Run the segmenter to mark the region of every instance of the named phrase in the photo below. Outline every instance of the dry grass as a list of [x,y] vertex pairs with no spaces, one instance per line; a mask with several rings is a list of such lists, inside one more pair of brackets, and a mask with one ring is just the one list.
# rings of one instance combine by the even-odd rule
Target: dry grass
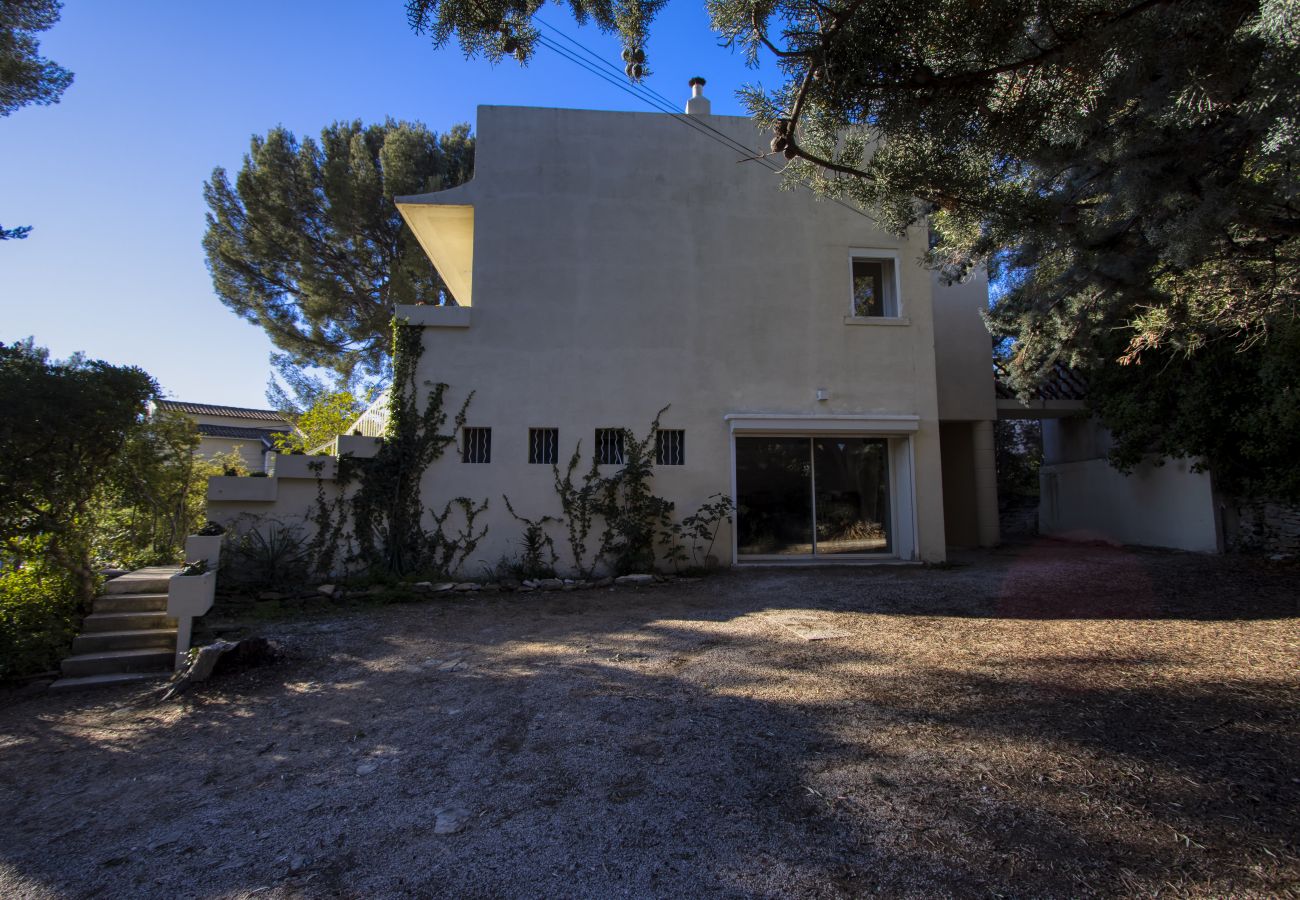
[[[125,694],[22,700],[0,711],[0,807],[15,812],[0,822],[0,894],[7,896],[858,896],[1272,896],[1300,894],[1300,621],[1298,572],[1247,561],[1048,544],[1007,548],[952,569],[745,570],[695,584],[586,594],[457,598],[276,626],[292,660],[216,684],[173,705],[140,704]],[[468,816],[463,831],[440,835],[435,825],[458,809]]]

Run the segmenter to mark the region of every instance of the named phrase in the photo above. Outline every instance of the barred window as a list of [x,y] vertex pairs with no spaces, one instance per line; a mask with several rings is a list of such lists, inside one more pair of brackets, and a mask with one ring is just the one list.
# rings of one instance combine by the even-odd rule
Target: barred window
[[556,464],[558,460],[558,428],[529,428],[529,438],[528,461],[531,464]]
[[491,462],[491,429],[483,427],[463,427],[462,432],[462,462],[467,463],[478,463],[485,464]]
[[661,466],[678,465],[684,465],[684,430],[664,430],[660,429],[657,433],[656,464]]
[[624,441],[625,429],[619,428],[604,428],[595,430],[595,440],[597,463],[605,465],[623,465],[625,461],[624,448]]

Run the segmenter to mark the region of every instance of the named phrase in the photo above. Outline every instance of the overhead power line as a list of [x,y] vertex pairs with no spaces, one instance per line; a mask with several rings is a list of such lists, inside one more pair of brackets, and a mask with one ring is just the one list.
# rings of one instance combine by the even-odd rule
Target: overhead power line
[[[572,37],[539,18],[534,18],[535,22],[563,39],[575,49],[565,47],[543,34],[539,34],[538,40],[541,45],[600,79],[626,93],[658,112],[663,113],[731,151],[742,155],[742,161],[756,161],[775,174],[784,174],[784,167],[775,163],[766,155],[748,146],[696,117],[677,112],[672,102],[653,89],[643,85],[629,83],[623,72],[610,62]],[[837,197],[830,197],[832,201],[845,208],[874,222],[874,217],[856,205]],[[796,182],[816,195],[814,187],[800,178]]]

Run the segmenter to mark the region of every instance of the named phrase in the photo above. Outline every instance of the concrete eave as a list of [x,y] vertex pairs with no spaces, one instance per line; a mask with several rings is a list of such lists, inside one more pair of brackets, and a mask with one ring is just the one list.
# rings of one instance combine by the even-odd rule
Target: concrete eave
[[395,308],[395,317],[404,320],[409,324],[430,328],[469,328],[471,323],[471,306],[424,306],[399,304]]
[[1035,400],[1026,405],[1015,399],[998,398],[997,403],[997,415],[999,419],[1028,419],[1063,418],[1087,413],[1086,401],[1080,400]]
[[[472,304],[472,280],[474,233],[474,209],[464,188],[427,194],[394,198],[397,208],[459,305],[466,308]],[[458,199],[463,202],[451,202]]]

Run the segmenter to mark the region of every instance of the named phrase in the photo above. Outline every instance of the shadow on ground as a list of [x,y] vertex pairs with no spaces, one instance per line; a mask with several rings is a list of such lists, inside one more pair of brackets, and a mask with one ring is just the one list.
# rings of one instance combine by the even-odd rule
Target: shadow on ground
[[[0,823],[0,892],[7,896],[632,896],[988,896],[1068,896],[1143,893],[1277,895],[1300,887],[1295,809],[1300,808],[1296,574],[1237,560],[1026,544],[946,569],[749,570],[688,585],[598,593],[457,598],[278,625],[290,662],[246,673],[170,704],[137,703],[127,693],[23,701],[0,711],[0,807],[15,812]],[[794,611],[839,636],[808,642],[784,623]]]

